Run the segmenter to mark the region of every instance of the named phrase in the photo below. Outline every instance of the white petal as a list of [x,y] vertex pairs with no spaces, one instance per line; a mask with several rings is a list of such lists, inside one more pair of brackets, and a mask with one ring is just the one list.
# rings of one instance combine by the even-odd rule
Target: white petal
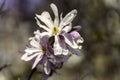
[[66,15],[62,20],[60,24],[60,28],[62,29],[65,25],[70,24],[76,16],[77,12],[77,10],[75,9],[73,10]]
[[29,53],[25,53],[21,58],[23,60],[28,61],[32,59],[38,55],[40,54],[38,53],[36,53],[30,56],[29,57]]
[[79,26],[75,26],[72,28],[78,31],[81,29],[81,26],[77,25]]
[[64,35],[65,41],[69,46],[75,49],[79,48],[78,47],[78,46],[75,42],[74,40],[71,40],[67,38],[69,37]]
[[34,39],[33,38],[30,42],[30,44],[34,47],[38,48],[40,46],[39,42]]
[[41,35],[41,39],[43,36],[47,36],[51,37],[52,35],[52,33],[46,32],[42,32]]
[[49,13],[50,12],[45,11],[43,12],[42,12],[41,16],[43,16],[52,21],[52,19]]
[[51,3],[53,4],[50,5],[52,9],[55,16],[54,25],[54,26],[58,26],[59,22],[58,11],[58,10],[55,4]]
[[60,21],[62,21],[63,17],[62,18],[63,14],[62,12],[60,15]]
[[68,33],[72,28],[72,24],[70,24],[66,26],[61,30],[64,32]]
[[36,22],[37,20],[37,25],[41,28],[42,28],[47,31],[48,31],[49,33],[50,29],[44,25],[40,24],[40,22],[35,16]]
[[49,75],[51,71],[50,66],[47,61],[46,61],[44,65],[44,68],[45,74]]
[[85,42],[84,41],[84,40],[81,36],[80,39],[79,37],[77,41],[76,39],[76,42],[77,44]]
[[34,32],[35,35],[40,35],[42,33],[38,30],[37,30],[35,31]]
[[49,19],[45,17],[47,16],[43,15],[37,15],[36,13],[36,15],[41,21],[47,25],[47,27],[51,28],[55,26],[54,25],[52,21]]
[[60,54],[67,55],[68,54],[68,50],[63,48],[65,48],[64,44],[63,47],[59,46],[63,44],[59,42],[59,40],[58,36],[55,36],[54,49],[54,54],[57,55],[62,55]]
[[54,54],[57,55],[61,55],[62,54],[62,50],[60,46],[58,41],[58,37],[56,36],[55,36],[54,49]]
[[32,54],[32,53],[40,51],[39,48],[26,48],[24,51],[27,53]]
[[41,55],[38,55],[32,67],[32,69],[36,67],[36,66],[42,58],[43,57],[42,53]]

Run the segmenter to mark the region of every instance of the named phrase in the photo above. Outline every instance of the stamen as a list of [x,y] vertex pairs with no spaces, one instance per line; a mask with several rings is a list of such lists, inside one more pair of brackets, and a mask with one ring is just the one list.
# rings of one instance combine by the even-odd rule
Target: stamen
[[58,35],[57,34],[59,31],[58,27],[54,27],[52,30],[52,34],[54,35]]

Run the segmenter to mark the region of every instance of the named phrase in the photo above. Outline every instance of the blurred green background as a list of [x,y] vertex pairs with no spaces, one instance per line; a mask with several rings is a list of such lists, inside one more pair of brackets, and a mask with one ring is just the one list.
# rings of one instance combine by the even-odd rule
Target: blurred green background
[[[58,72],[60,74],[54,74],[47,80],[120,80],[120,0],[0,0],[0,80],[27,80],[28,77],[31,71],[31,67],[30,62],[25,62],[20,60],[21,55],[23,55],[18,52],[24,50],[25,46],[28,42],[28,38],[32,36],[33,36],[33,31],[39,29],[34,18],[36,13],[39,14],[44,11],[46,10],[50,12],[53,17],[52,9],[51,11],[50,7],[50,3],[54,3],[58,6],[59,12],[60,13],[64,12],[63,13],[63,17],[64,16],[70,11],[73,9],[77,9],[78,10],[78,14],[76,18],[75,18],[73,22],[73,26],[77,25],[81,25],[82,27],[80,31],[79,31],[81,35],[84,39],[83,47],[81,51],[80,50],[81,55],[80,57],[74,56],[70,57],[70,58],[64,65]],[[39,68],[38,71],[34,73],[31,80],[41,80],[41,76],[39,72]]]

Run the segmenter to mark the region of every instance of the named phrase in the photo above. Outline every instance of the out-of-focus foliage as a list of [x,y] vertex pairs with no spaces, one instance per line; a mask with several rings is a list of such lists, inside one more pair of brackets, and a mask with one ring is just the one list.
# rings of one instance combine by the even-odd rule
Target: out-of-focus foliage
[[[120,27],[120,0],[0,0],[0,80],[27,80],[28,77],[31,70],[31,68],[30,63],[27,63],[20,60],[21,55],[19,52],[23,50],[24,50],[26,43],[27,45],[28,39],[29,37],[33,36],[33,31],[39,28],[36,24],[34,17],[35,17],[35,13],[41,14],[40,13],[45,10],[51,11],[49,7],[50,2],[51,3],[55,3],[58,7],[60,11],[59,13],[63,12],[63,16],[70,11],[75,8],[78,10],[78,14],[75,20],[74,21],[73,25],[81,25],[82,27],[80,31],[81,35],[84,39],[85,41],[83,45],[83,50],[81,51],[81,55],[80,57],[74,56],[71,57],[68,62],[65,63],[63,68],[57,72],[61,73],[57,75],[55,74],[48,80],[120,80]],[[39,71],[41,70],[37,69],[39,70],[33,75],[31,80],[41,80],[41,77]],[[49,13],[53,14],[52,12]]]

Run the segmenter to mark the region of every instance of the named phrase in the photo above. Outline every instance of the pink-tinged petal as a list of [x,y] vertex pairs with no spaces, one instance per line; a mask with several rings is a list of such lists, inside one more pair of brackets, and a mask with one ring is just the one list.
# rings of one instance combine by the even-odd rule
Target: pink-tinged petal
[[47,60],[44,64],[44,70],[45,74],[49,75],[51,71],[50,65],[48,61]]
[[41,60],[43,56],[43,54],[40,54],[40,56],[39,54],[35,60],[34,65],[33,63],[32,69],[36,67],[36,66]]
[[44,25],[43,26],[37,18],[36,16],[35,18],[37,22],[37,25],[41,28],[49,32],[50,32],[50,29]]
[[65,46],[61,41],[60,43],[59,36],[55,36],[54,49],[54,54],[57,55],[62,55],[60,54],[67,55],[68,54],[68,50],[64,49],[65,47]]
[[65,26],[62,30],[63,32],[68,33],[70,30],[71,32],[72,26],[71,22],[70,24]]
[[84,41],[84,40],[77,31],[72,31],[70,34],[70,35],[72,38],[73,39],[78,43],[83,43]]
[[75,9],[73,10],[66,15],[62,20],[60,23],[60,30],[65,26],[68,24],[70,24],[76,16],[77,12],[77,10]]
[[37,15],[36,13],[37,18],[39,19],[44,23],[45,23],[46,26],[50,28],[54,27],[54,25],[52,21],[49,19],[45,17],[47,16],[41,15]]
[[65,34],[64,36],[65,40],[66,43],[71,47],[75,49],[79,48],[78,47],[78,45],[76,43],[69,34]]
[[55,16],[54,22],[54,26],[58,26],[59,22],[58,11],[58,10],[55,4],[51,3],[53,4],[50,5],[52,9]]
[[25,53],[21,58],[21,60],[23,60],[27,61],[31,60],[38,55],[40,54],[38,53],[36,53],[32,55],[29,55],[29,53]]

